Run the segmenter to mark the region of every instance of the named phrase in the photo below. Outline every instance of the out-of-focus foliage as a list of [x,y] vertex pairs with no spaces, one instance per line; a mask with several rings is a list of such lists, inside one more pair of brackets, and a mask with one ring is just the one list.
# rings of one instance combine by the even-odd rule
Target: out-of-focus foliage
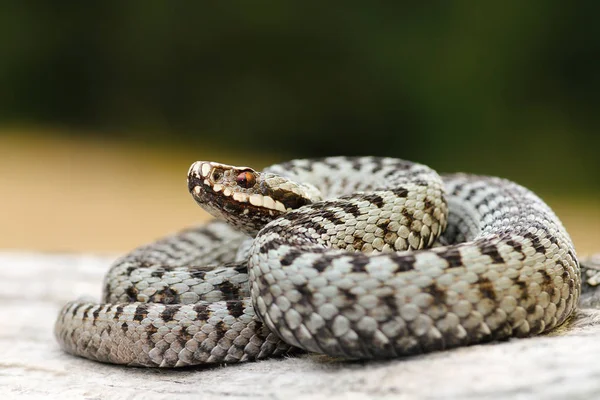
[[44,124],[102,132],[115,132],[137,141],[164,141],[198,147],[205,143],[251,151],[257,147],[296,156],[344,154],[393,155],[424,162],[442,170],[465,170],[512,177],[533,187],[556,188],[569,191],[600,190],[600,95],[600,3],[592,0],[575,2],[510,0],[494,2],[455,1],[411,2],[210,2],[173,1],[79,2],[4,2],[0,3],[0,120],[8,124]]

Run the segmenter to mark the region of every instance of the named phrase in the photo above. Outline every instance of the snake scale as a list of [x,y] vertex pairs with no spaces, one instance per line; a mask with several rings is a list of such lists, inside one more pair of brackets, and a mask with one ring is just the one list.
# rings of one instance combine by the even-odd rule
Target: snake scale
[[55,336],[65,351],[97,361],[138,366],[169,367],[254,360],[302,349],[352,359],[392,358],[515,337],[525,337],[548,331],[564,322],[577,305],[581,287],[579,265],[571,239],[552,210],[536,195],[518,184],[499,178],[463,174],[439,175],[426,166],[398,159],[370,157],[332,157],[320,159],[288,161],[260,171],[210,162],[195,162],[188,171],[188,188],[195,201],[219,219],[201,226],[185,230],[135,250],[118,260],[106,275],[103,302],[74,301],[64,306],[55,325]]

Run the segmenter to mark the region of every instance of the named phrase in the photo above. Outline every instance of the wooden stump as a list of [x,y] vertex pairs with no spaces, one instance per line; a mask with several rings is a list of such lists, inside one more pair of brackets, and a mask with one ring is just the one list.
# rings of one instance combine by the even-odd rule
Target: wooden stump
[[168,370],[134,368],[106,365],[71,356],[62,352],[53,338],[53,323],[60,308],[65,302],[85,295],[99,297],[103,276],[113,258],[108,256],[13,253],[0,253],[0,393],[3,399],[20,398],[100,399],[104,398],[177,399],[196,398],[253,399],[281,399],[412,398],[445,399],[451,398],[590,399],[600,397],[600,311],[593,309],[581,309],[569,324],[546,336],[477,346],[395,360],[378,362],[350,362],[317,355],[309,355],[234,365]]

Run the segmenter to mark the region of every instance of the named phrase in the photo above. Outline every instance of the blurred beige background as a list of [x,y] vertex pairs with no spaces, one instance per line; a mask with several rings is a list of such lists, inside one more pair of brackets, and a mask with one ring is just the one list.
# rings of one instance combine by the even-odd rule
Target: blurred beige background
[[[148,147],[96,138],[70,138],[55,132],[33,133],[21,130],[6,130],[0,138],[0,186],[2,194],[0,248],[7,249],[59,251],[123,252],[168,233],[210,218],[191,198],[186,189],[186,172],[192,162],[199,159],[210,159],[241,165],[261,167],[289,157],[284,154],[266,155],[255,152],[224,152],[220,149],[199,147],[195,149]],[[600,201],[593,197],[569,196],[568,192],[563,196],[546,198],[570,231],[580,255],[600,251]]]
[[33,134],[21,131],[6,131],[0,138],[0,189],[1,197],[0,218],[2,225],[0,232],[0,248],[57,251],[124,251],[165,234],[207,219],[208,215],[195,203],[187,192],[186,174],[190,164],[195,160],[210,157],[240,164],[264,165],[275,159],[255,152],[251,154],[222,153],[215,149],[180,149],[144,148],[131,143],[114,143],[109,140],[68,138],[57,134]]

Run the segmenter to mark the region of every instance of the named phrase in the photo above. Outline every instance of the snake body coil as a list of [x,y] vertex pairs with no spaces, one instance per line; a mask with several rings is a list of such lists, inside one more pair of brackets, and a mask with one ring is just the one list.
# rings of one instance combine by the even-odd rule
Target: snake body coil
[[222,220],[176,234],[135,250],[117,261],[106,276],[104,303],[71,302],[62,309],[55,327],[56,338],[67,352],[100,361],[120,364],[166,367],[252,360],[288,352],[294,348],[351,358],[390,358],[513,337],[522,337],[542,333],[564,322],[576,306],[580,292],[579,266],[571,240],[556,216],[545,203],[527,189],[504,179],[460,174],[440,176],[425,166],[396,159],[368,157],[334,157],[317,160],[297,160],[273,166],[260,173],[247,168],[206,162],[193,163],[188,174],[188,187],[196,202]]

